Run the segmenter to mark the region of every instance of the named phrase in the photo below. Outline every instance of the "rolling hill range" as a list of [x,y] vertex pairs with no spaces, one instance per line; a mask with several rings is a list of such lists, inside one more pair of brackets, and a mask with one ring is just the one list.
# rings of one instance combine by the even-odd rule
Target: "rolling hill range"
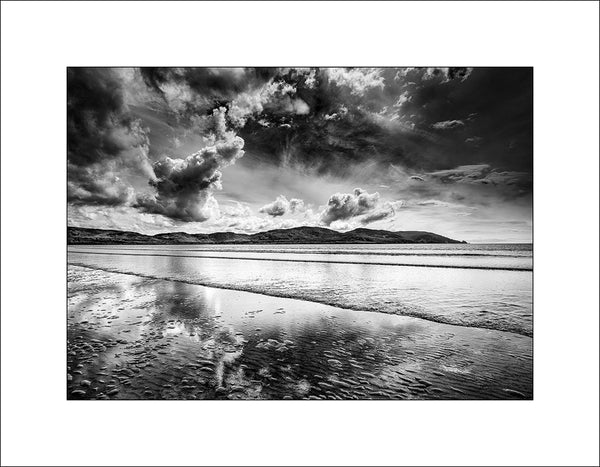
[[229,232],[221,232],[206,234],[192,234],[177,232],[148,235],[126,231],[68,227],[67,234],[68,245],[85,244],[161,244],[165,245],[176,244],[320,244],[335,243],[358,244],[387,244],[436,243],[467,243],[448,238],[434,233],[419,231],[396,231],[376,230],[361,228],[345,232],[339,232],[330,229],[318,227],[300,227],[288,229],[280,229],[252,234],[244,234]]

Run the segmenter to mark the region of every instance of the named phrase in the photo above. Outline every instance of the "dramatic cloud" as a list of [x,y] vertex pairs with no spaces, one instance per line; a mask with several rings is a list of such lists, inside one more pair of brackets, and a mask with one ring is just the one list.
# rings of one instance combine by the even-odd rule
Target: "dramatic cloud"
[[68,173],[69,179],[67,183],[67,197],[70,202],[105,205],[122,205],[131,203],[135,198],[135,192],[134,188],[120,178],[116,173],[117,162],[105,161],[95,163],[88,166],[80,166],[72,164],[68,164]]
[[380,197],[378,192],[370,194],[360,188],[356,188],[351,194],[336,193],[330,197],[326,207],[320,215],[320,219],[323,224],[328,225],[335,221],[348,219],[368,213],[372,212],[377,206]]
[[225,109],[221,108],[213,112],[214,128],[213,140],[210,145],[184,159],[173,159],[167,156],[153,164],[154,178],[149,182],[157,191],[156,196],[146,195],[138,197],[138,206],[148,212],[162,214],[168,217],[185,221],[204,221],[218,214],[218,203],[212,195],[212,191],[222,189],[221,180],[222,174],[220,169],[232,164],[244,154],[243,148],[244,141],[232,132],[225,130]]
[[473,69],[471,68],[452,67],[450,68],[426,68],[422,78],[426,80],[440,78],[444,84],[445,83],[455,79],[459,79],[460,81],[464,81],[468,79]]
[[446,130],[460,128],[464,126],[465,125],[463,121],[459,120],[449,120],[445,121],[442,121],[431,124],[432,128],[437,129]]
[[327,70],[330,81],[340,86],[347,86],[353,95],[361,96],[367,91],[372,88],[384,88],[384,79],[381,75],[381,71],[377,69],[357,68],[348,69],[340,68],[329,68]]
[[262,206],[259,210],[260,213],[265,213],[273,217],[281,216],[289,212],[294,213],[302,211],[304,208],[304,204],[303,200],[294,198],[289,200],[284,196],[280,194],[275,201],[266,205]]
[[225,100],[233,99],[240,93],[259,87],[275,73],[275,69],[243,68],[141,68],[141,73],[144,80],[149,87],[160,93],[170,108],[184,116],[189,116],[203,110],[209,110]]
[[[125,216],[120,208],[138,212],[146,229],[167,229],[155,220],[171,223],[169,228],[202,231],[229,229],[248,231],[298,225],[326,225],[338,229],[384,221],[387,228],[415,228],[439,230],[436,219],[451,227],[445,233],[452,237],[455,226],[472,222],[493,216],[528,220],[532,186],[533,76],[531,68],[199,68],[76,68],[68,70],[68,199],[71,206],[102,210],[122,222]],[[113,224],[101,217],[83,217],[78,221],[93,226]],[[442,204],[418,204],[431,200],[447,203],[461,202],[453,216],[443,211],[451,208]],[[359,203],[377,189],[383,194],[372,206]],[[305,201],[305,209],[280,193],[291,193]],[[390,201],[404,199],[409,209],[395,210]],[[345,193],[348,186],[362,186],[361,194]]]
[[139,121],[131,117],[123,98],[123,89],[119,75],[110,69],[69,68],[67,76],[68,97],[67,104],[67,136],[68,200],[72,202],[115,205],[129,203],[133,198],[134,190],[127,181],[122,178],[132,171],[136,173],[147,174],[151,171],[147,157],[148,139],[144,129]]
[[[283,81],[270,82],[255,90],[239,94],[229,105],[228,117],[232,124],[238,127],[243,127],[246,123],[248,119],[264,112],[271,114],[282,115],[305,115],[310,112],[310,108],[301,98],[295,97],[297,91],[296,87]],[[269,126],[268,121],[264,120],[265,126]]]

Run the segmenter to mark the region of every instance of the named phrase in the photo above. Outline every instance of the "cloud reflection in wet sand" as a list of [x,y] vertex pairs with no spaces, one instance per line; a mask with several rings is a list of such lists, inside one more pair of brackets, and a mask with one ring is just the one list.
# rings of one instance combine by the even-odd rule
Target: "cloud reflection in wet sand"
[[532,398],[532,338],[511,333],[446,325],[408,317],[353,311],[313,303],[114,273],[69,265],[68,342],[68,398],[73,399],[442,399]]

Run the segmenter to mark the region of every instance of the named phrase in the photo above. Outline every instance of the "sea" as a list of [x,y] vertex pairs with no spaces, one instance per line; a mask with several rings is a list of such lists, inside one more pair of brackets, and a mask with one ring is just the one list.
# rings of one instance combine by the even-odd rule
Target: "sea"
[[533,337],[532,283],[533,261],[532,244],[414,244],[374,245],[358,244],[262,245],[221,245],[106,245],[98,246],[74,245],[68,247],[68,264],[132,275],[304,300],[360,311],[409,316],[440,323],[504,331]]

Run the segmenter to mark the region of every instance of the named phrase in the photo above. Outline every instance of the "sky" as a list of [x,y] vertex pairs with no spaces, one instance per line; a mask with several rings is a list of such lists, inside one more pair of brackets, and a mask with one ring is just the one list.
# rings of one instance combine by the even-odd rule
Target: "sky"
[[302,226],[320,226],[342,231],[360,228],[393,230],[423,230],[474,243],[531,242],[532,236],[533,116],[533,68],[454,68],[68,68],[67,73],[67,178],[68,222],[70,226],[136,231],[145,234],[180,231],[199,233],[230,231],[245,233]]

